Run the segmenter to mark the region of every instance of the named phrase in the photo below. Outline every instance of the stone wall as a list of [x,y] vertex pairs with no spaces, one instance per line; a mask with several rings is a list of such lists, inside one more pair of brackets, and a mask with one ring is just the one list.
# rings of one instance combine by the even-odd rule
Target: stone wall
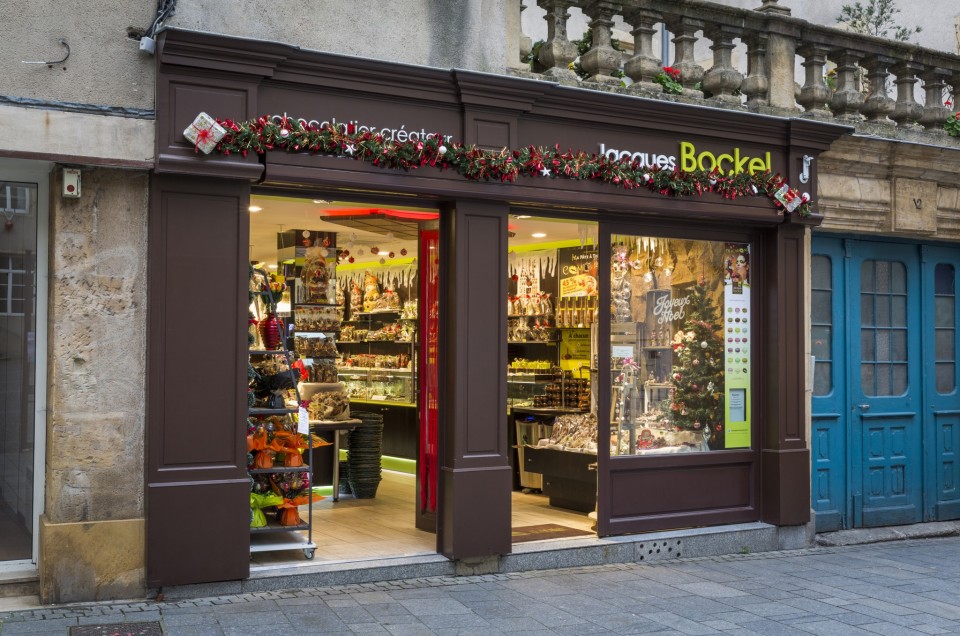
[[[40,570],[43,601],[56,602],[142,595],[144,488],[147,212],[149,175],[145,172],[97,169],[83,171],[82,198],[51,197],[50,230],[50,275],[48,404],[45,514],[41,522]],[[59,192],[59,170],[50,191]]]
[[960,150],[927,145],[901,143],[897,141],[848,136],[834,143],[830,150],[820,156],[817,208],[826,217],[819,231],[829,231],[876,234],[923,240],[959,241],[960,235]]

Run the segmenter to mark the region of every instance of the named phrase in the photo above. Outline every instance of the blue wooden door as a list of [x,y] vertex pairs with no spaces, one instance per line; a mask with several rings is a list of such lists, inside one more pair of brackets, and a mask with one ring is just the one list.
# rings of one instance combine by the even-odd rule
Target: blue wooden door
[[844,247],[841,239],[819,238],[813,244],[811,263],[811,350],[814,366],[811,433],[812,479],[811,489],[812,507],[816,513],[816,532],[834,531],[847,526],[849,500],[846,473],[848,459],[846,438],[847,434],[846,393],[844,307]]
[[[943,266],[938,277],[928,263],[921,261],[921,245],[819,237],[813,243],[811,266],[811,349],[814,359],[811,450],[812,454],[811,492],[818,533],[842,528],[909,524],[947,513],[960,503],[960,464],[955,456],[960,440],[960,411],[956,404],[955,337],[956,313],[945,314],[953,278]],[[940,392],[932,401],[930,378],[940,372]],[[934,342],[940,342],[939,358],[933,354]],[[939,302],[940,317],[935,328],[935,307]],[[952,253],[946,249],[936,255],[945,259]],[[944,378],[953,372],[952,385]],[[952,260],[942,265],[960,266]]]
[[924,246],[923,251],[923,311],[924,389],[924,445],[927,450],[927,469],[925,477],[925,520],[947,520],[960,518],[960,398],[957,385],[957,361],[960,354],[960,342],[957,337],[958,324],[957,273],[960,268],[960,252],[955,248]]
[[923,493],[921,347],[920,313],[922,296],[918,246],[864,241],[848,241],[846,246],[847,286],[848,413],[850,429],[851,480],[853,525],[867,527],[909,524],[921,521]]

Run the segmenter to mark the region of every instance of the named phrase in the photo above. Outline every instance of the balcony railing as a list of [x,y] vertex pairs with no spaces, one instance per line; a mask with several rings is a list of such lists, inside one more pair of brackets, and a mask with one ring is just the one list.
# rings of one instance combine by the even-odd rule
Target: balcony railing
[[[912,131],[946,136],[943,125],[954,113],[944,102],[960,88],[960,56],[816,24],[795,18],[775,0],[764,0],[760,9],[752,10],[693,0],[535,0],[545,12],[547,37],[538,50],[534,66],[546,77],[563,81],[580,81],[570,68],[577,57],[577,49],[567,34],[571,8],[578,8],[587,19],[592,46],[578,61],[594,87],[624,91],[648,97],[663,95],[662,87],[654,80],[668,62],[658,57],[653,44],[662,24],[672,36],[673,58],[668,65],[680,71],[681,97],[721,106],[777,114],[797,114],[863,125],[877,132]],[[633,52],[628,58],[612,47],[611,28],[619,16],[634,37]],[[704,69],[695,58],[695,46],[702,37],[711,43],[712,66]],[[735,67],[733,51],[745,47],[741,68]],[[622,69],[626,89],[614,75]],[[797,67],[803,68],[802,78],[795,78]],[[825,71],[832,65],[830,86]]]

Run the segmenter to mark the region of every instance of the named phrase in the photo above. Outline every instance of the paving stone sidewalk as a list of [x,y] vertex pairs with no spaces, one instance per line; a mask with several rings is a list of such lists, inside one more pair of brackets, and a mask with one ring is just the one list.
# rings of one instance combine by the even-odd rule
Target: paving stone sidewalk
[[879,634],[883,635],[960,634],[960,536],[847,547],[813,548],[808,550],[686,559],[654,564],[620,564],[545,571],[463,577],[442,577],[334,587],[264,592],[167,602],[130,602],[71,605],[0,614],[0,635],[65,636],[73,626],[159,621],[166,636],[223,636],[265,634],[391,634],[397,636],[428,634],[484,635],[513,633],[525,636],[591,634],[719,634],[802,635]]

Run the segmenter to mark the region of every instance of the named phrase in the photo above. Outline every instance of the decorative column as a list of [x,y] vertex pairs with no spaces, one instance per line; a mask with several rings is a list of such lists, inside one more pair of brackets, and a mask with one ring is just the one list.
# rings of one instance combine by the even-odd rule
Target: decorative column
[[914,99],[914,87],[917,81],[917,74],[923,69],[922,65],[912,62],[901,62],[892,69],[897,78],[895,82],[897,89],[897,101],[891,117],[897,124],[899,128],[910,129],[920,129],[918,122],[923,115],[923,107]]
[[747,45],[748,74],[741,84],[741,90],[747,97],[747,107],[753,109],[765,106],[769,103],[768,99],[769,81],[766,61],[768,38],[767,33],[753,32],[744,37],[744,41]]
[[580,65],[589,74],[587,81],[620,85],[620,79],[611,74],[620,68],[621,58],[620,54],[612,48],[612,34],[613,16],[620,10],[620,3],[615,0],[592,0],[583,8],[584,14],[591,18],[589,25],[592,36],[592,45],[589,51],[581,56]]
[[680,71],[680,82],[683,87],[683,95],[691,97],[702,97],[702,92],[693,88],[703,79],[704,69],[696,63],[694,47],[698,39],[695,34],[705,26],[702,21],[696,20],[683,16],[666,16],[668,30],[676,35],[671,41],[674,43],[674,60],[671,67]]
[[802,65],[805,69],[805,82],[797,100],[808,114],[828,117],[832,114],[826,109],[826,105],[832,96],[832,92],[824,81],[824,68],[826,64],[828,47],[818,44],[808,44],[799,48],[798,52],[804,59]]
[[546,11],[547,32],[549,36],[539,50],[537,58],[538,62],[546,69],[544,74],[557,79],[576,80],[576,74],[568,67],[576,58],[578,53],[575,45],[567,39],[567,21],[570,16],[568,9],[572,5],[572,0],[537,0],[538,5]]
[[932,67],[927,67],[920,76],[924,86],[925,96],[925,104],[920,122],[927,130],[946,134],[943,125],[954,111],[944,105],[944,90],[947,85],[947,81],[950,76],[950,72],[944,69]]
[[524,60],[532,51],[532,39],[522,31],[522,12],[527,8],[522,0],[518,4],[518,11],[516,15],[519,36],[518,40],[519,56],[519,60]]
[[866,99],[860,111],[869,122],[891,125],[892,123],[887,116],[894,111],[895,101],[886,94],[886,81],[889,75],[889,69],[895,60],[884,56],[876,55],[866,59],[862,65],[867,71],[867,76],[870,87],[870,94]]
[[740,96],[733,93],[740,89],[744,76],[732,65],[732,51],[735,46],[733,40],[741,36],[741,29],[734,26],[720,24],[706,30],[706,37],[712,41],[713,65],[703,76],[702,83],[704,92],[710,94],[712,99],[721,102],[732,104],[740,104],[741,100]]
[[662,61],[654,55],[653,44],[653,37],[658,30],[654,26],[663,20],[660,12],[644,9],[639,9],[627,13],[624,18],[627,23],[635,27],[631,32],[635,39],[634,44],[635,55],[624,63],[624,74],[635,82],[630,86],[634,91],[645,90],[661,92],[661,87],[652,81],[662,69]]
[[836,51],[831,59],[837,64],[837,86],[830,103],[831,110],[836,118],[840,120],[853,122],[862,120],[860,110],[864,103],[864,97],[857,79],[858,63],[862,56],[859,52],[845,50]]

